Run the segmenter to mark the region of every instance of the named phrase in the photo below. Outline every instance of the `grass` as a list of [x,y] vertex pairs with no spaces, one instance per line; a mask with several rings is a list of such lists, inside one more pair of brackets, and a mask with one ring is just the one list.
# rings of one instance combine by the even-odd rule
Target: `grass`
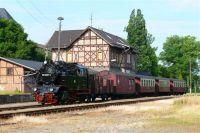
[[185,94],[183,95],[185,96],[200,96],[200,93],[187,93]]
[[155,118],[154,121],[156,124],[167,125],[181,125],[188,126],[199,125],[200,123],[200,96],[184,96],[184,97],[176,99],[173,103],[168,111],[162,112],[164,111],[157,112],[158,117],[159,116],[156,120]]
[[188,96],[190,95],[187,96],[187,95],[182,98],[175,100],[173,105],[175,106],[179,106],[183,107],[181,106],[195,105],[200,105],[200,95],[199,94],[197,95],[192,95]]
[[0,90],[0,95],[11,95],[20,94],[24,94],[24,92],[17,90],[13,91],[7,90]]

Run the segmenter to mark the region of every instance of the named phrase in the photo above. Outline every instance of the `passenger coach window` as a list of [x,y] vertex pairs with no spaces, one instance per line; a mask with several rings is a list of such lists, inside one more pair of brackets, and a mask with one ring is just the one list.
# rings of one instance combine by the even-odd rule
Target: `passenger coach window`
[[133,79],[129,79],[129,85],[133,86],[134,84],[134,80]]
[[84,69],[78,69],[77,72],[78,75],[81,76],[85,76],[86,74],[86,70]]

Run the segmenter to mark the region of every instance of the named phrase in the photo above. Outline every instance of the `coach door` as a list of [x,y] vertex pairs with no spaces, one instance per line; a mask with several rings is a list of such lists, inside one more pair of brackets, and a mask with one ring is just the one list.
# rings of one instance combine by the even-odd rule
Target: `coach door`
[[155,79],[155,93],[158,94],[159,94],[159,87],[160,89],[159,83],[159,79]]
[[108,92],[109,94],[113,93],[114,90],[112,89],[114,89],[113,86],[114,81],[112,80],[107,80],[108,86]]
[[139,95],[141,90],[141,79],[139,77],[135,77],[135,89],[136,93],[135,91],[136,95]]

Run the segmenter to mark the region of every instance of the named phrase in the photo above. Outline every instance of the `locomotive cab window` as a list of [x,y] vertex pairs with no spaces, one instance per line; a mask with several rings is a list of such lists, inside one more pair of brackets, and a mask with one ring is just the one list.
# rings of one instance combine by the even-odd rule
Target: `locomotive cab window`
[[87,74],[85,69],[77,69],[77,74],[80,76],[86,76],[86,74]]

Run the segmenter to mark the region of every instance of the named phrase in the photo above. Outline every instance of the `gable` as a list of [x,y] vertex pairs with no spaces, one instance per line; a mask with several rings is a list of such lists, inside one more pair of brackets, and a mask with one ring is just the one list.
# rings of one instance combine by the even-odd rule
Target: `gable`
[[102,38],[94,32],[91,30],[89,29],[83,33],[67,50],[67,62],[78,62],[83,65],[89,67],[98,67],[103,66],[107,67],[108,66],[109,56],[109,44]]
[[104,40],[106,39],[104,39],[91,30],[88,29],[85,33],[80,36],[72,45],[79,46],[95,45],[102,44],[109,44]]

